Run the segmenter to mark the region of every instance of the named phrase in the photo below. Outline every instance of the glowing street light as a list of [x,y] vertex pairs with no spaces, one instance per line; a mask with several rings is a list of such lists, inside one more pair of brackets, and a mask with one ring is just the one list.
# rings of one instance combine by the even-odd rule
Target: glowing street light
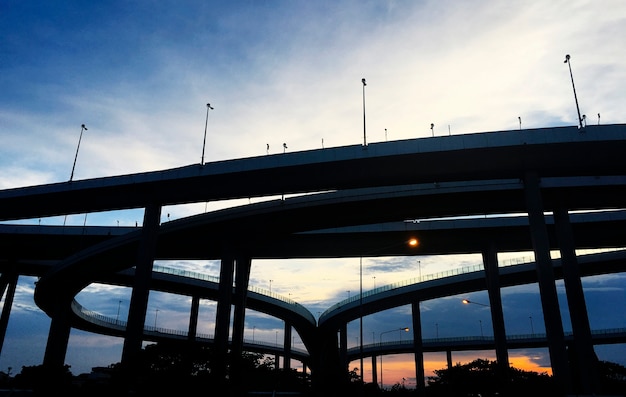
[[[398,331],[403,331],[407,332],[410,330],[409,327],[400,327],[402,328],[397,328],[380,333],[379,338],[379,346],[383,347],[382,346],[382,336],[387,333]],[[383,381],[383,355],[381,351],[380,360],[380,367],[381,390],[382,390],[384,386]]]
[[484,304],[471,301],[467,299],[463,299],[462,302],[464,304],[474,304],[482,306],[489,307],[489,305]]

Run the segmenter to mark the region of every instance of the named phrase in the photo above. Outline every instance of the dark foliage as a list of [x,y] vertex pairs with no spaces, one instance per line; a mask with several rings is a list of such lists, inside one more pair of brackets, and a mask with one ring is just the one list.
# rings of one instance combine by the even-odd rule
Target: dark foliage
[[435,370],[436,375],[428,380],[428,396],[527,396],[540,391],[546,395],[558,395],[555,384],[551,376],[531,371],[526,371],[510,367],[508,374],[500,374],[496,361],[478,359],[466,364],[457,364],[450,368]]

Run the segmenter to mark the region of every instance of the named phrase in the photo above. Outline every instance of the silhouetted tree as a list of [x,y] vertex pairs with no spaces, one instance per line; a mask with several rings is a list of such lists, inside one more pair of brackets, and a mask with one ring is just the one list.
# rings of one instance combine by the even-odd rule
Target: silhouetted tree
[[546,395],[553,395],[558,394],[551,376],[547,374],[521,370],[511,367],[508,379],[504,380],[500,378],[497,362],[488,360],[478,359],[466,364],[458,363],[452,367],[433,371],[437,375],[429,378],[427,390],[429,396],[470,396],[474,395],[489,396],[525,396],[540,391]]
[[72,381],[73,377],[69,365],[65,365],[61,368],[47,368],[42,365],[37,366],[23,366],[21,372],[15,376],[13,383],[14,387],[20,389],[28,389],[33,390],[36,395],[50,395],[51,391],[70,395],[72,388]]

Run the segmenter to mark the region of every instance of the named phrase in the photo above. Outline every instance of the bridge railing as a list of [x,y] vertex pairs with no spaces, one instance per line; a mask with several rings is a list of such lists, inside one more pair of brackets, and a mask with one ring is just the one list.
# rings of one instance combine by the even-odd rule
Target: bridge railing
[[[248,291],[254,292],[264,296],[268,296],[281,301],[289,305],[292,309],[294,311],[306,318],[314,324],[315,324],[315,318],[311,312],[299,303],[289,298],[264,289],[253,286],[249,286]],[[159,273],[168,274],[212,282],[219,284],[219,277],[207,275],[202,273],[185,270],[171,268],[154,264],[153,271]],[[235,287],[234,282],[232,287]]]
[[[75,300],[72,303],[72,309],[78,316],[89,322],[103,327],[117,329],[122,331],[126,329],[127,325],[127,321],[123,320],[115,319],[97,312],[87,309]],[[184,337],[188,337],[188,331],[145,325],[143,330],[147,332],[157,333],[170,336]],[[274,344],[267,342],[255,340],[251,340],[244,338],[244,344],[252,346],[257,346],[262,349],[272,350],[283,349],[283,345]],[[198,333],[195,338],[210,341],[214,339],[213,334]],[[291,347],[291,351],[299,353],[301,355],[308,355],[308,350]]]
[[[383,292],[411,285],[443,278],[476,272],[480,272],[484,271],[483,263],[429,274],[418,277],[393,283],[375,288],[362,293],[363,298]],[[506,267],[534,263],[535,259],[533,254],[524,256],[504,259],[498,261],[498,267]],[[355,294],[346,299],[336,303],[323,312],[320,318],[340,307],[361,300],[361,295]],[[576,250],[577,256],[582,256],[606,252],[623,251],[625,248],[605,248],[607,249],[585,250]]]

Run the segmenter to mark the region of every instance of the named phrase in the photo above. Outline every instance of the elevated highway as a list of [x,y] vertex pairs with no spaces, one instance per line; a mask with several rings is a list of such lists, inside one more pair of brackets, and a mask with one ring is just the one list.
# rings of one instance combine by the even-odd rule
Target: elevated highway
[[[562,325],[555,304],[554,271],[548,250],[561,249],[568,270],[578,268],[573,248],[624,247],[622,210],[626,191],[626,163],[621,159],[626,147],[626,125],[608,125],[579,128],[569,127],[493,132],[343,147],[186,166],[176,169],[12,189],[0,191],[0,221],[23,220],[59,215],[144,208],[144,221],[141,228],[80,229],[14,225],[0,226],[3,271],[37,271],[37,265],[53,264],[38,282],[34,300],[53,319],[46,357],[49,363],[62,363],[72,319],[70,305],[74,296],[89,284],[135,267],[130,328],[126,330],[125,352],[135,349],[142,336],[148,285],[154,259],[220,259],[225,277],[220,279],[217,308],[235,306],[235,333],[244,317],[240,309],[245,304],[250,260],[261,258],[315,258],[466,253],[484,253],[487,281],[478,282],[497,303],[501,282],[507,283],[507,275],[494,272],[493,253],[532,249],[537,257],[536,269],[555,374],[565,374]],[[303,341],[314,357],[311,369],[319,369],[323,360],[339,363],[331,350],[333,333],[355,312],[349,305],[321,319],[319,328],[301,327]],[[293,194],[307,195],[221,210],[160,224],[161,206],[242,198],[279,197]],[[220,315],[215,338],[223,341],[228,332],[227,317]],[[401,244],[415,236],[421,243],[414,251]],[[573,285],[572,300],[579,299],[583,291]],[[380,296],[375,305],[397,304]],[[563,277],[571,283],[580,277],[566,272]],[[235,290],[230,280],[236,268]],[[584,329],[584,318],[575,327]],[[234,339],[241,345],[242,334]]]

